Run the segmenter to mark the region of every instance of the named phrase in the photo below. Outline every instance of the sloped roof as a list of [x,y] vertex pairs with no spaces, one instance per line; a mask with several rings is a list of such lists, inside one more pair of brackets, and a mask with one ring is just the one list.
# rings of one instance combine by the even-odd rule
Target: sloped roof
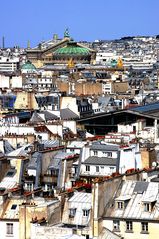
[[80,117],[71,110],[68,108],[64,108],[66,109],[61,109],[60,112],[60,116],[62,120],[67,120],[76,119]]
[[73,196],[67,201],[72,202],[81,203],[85,204],[83,203],[89,203],[89,204],[91,208],[91,204],[92,194],[91,193],[79,192],[75,192]]
[[109,144],[98,142],[96,142],[92,144],[90,148],[92,149],[90,150],[96,150],[111,151],[118,151],[119,150],[119,146],[114,144]]
[[43,111],[37,112],[35,111],[32,116],[30,120],[30,122],[35,123],[49,121],[53,120],[58,119],[58,117],[52,113],[46,110],[47,111]]
[[28,144],[26,145],[25,145],[7,154],[8,157],[14,157],[19,156],[17,157],[22,156],[27,156],[28,155],[27,152],[27,148],[32,144]]
[[60,158],[52,158],[49,165],[48,169],[59,169],[60,168],[60,164],[61,160]]
[[106,228],[103,228],[103,229],[98,238],[101,239],[118,239],[122,238],[122,237],[118,235]]
[[44,148],[47,148],[58,147],[60,144],[59,140],[42,140],[42,142],[40,143],[44,144]]
[[36,112],[34,112],[30,120],[30,122],[34,123],[43,122],[44,122],[44,119]]
[[40,113],[43,113],[45,117],[45,119],[46,121],[58,119],[58,117],[54,114],[53,113],[46,110],[47,111],[43,111]]
[[6,140],[4,140],[4,153],[7,154],[13,151],[14,149],[10,143]]
[[83,163],[83,164],[98,165],[109,165],[116,166],[117,164],[117,159],[104,157],[90,156],[90,157],[86,159]]
[[[134,220],[132,219],[149,220],[158,220],[159,216],[159,209],[158,211],[159,203],[159,199],[158,194],[159,196],[158,187],[158,183],[154,182],[146,182],[147,184],[146,183],[143,187],[143,190],[141,186],[143,182],[142,181],[140,185],[138,181],[134,181],[130,180],[123,182],[122,188],[118,190],[119,191],[114,194],[119,197],[128,195],[130,198],[126,207],[122,209],[118,209],[115,205],[112,208],[112,203],[111,205],[106,211],[104,217],[120,218],[125,219]],[[155,202],[155,205],[151,211],[144,211],[143,203],[145,202]],[[140,188],[137,191],[136,188]],[[116,198],[115,196],[114,201]]]
[[37,152],[35,152],[32,156],[27,168],[30,169],[36,169],[38,165],[37,166],[38,162],[38,161],[41,157],[41,153]]

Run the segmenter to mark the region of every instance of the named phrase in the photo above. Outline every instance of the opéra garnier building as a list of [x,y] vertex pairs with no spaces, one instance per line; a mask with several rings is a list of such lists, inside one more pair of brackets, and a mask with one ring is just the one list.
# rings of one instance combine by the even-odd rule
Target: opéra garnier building
[[85,64],[89,64],[93,63],[95,59],[96,53],[95,51],[79,43],[74,41],[70,36],[68,29],[64,32],[64,37],[62,40],[54,39],[51,44],[46,45],[42,44],[39,44],[38,47],[32,48],[28,47],[26,51],[28,60],[30,60],[37,68],[45,65],[64,64],[69,64],[67,63],[72,62],[75,64],[81,64],[79,63]]

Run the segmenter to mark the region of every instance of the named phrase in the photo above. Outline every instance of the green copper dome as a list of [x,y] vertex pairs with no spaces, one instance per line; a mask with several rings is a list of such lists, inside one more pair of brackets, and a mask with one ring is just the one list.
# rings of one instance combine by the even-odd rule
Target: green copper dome
[[54,55],[59,55],[63,56],[65,55],[69,56],[73,55],[80,56],[90,55],[90,53],[88,49],[80,46],[78,46],[76,42],[69,42],[67,45],[67,46],[61,48],[56,50],[54,53]]
[[36,70],[36,67],[29,61],[26,62],[26,63],[22,65],[21,69],[24,70]]

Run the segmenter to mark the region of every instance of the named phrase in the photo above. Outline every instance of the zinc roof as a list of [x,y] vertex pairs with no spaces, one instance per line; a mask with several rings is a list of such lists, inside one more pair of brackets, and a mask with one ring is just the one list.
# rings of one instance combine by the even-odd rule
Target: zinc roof
[[119,146],[114,144],[109,144],[98,142],[96,142],[92,144],[90,148],[92,149],[90,150],[101,150],[104,151],[102,150],[107,151],[118,151],[119,150]]
[[[159,218],[159,189],[159,184],[154,182],[148,182],[147,189],[145,186],[145,190],[134,190],[138,182],[134,181],[125,181],[123,185],[121,190],[122,191],[117,193],[118,194],[119,193],[118,198],[123,197],[129,197],[128,203],[127,204],[125,208],[121,209],[116,208],[115,205],[107,210],[105,216],[118,218],[125,219],[129,219],[134,220],[132,219],[147,220],[158,220]],[[144,208],[144,202],[149,202],[149,203],[157,201],[151,211],[145,211]],[[117,197],[113,199],[116,201]]]
[[98,165],[111,165],[116,166],[117,164],[117,158],[110,158],[104,157],[90,156],[90,157],[86,159],[83,163],[83,164]]

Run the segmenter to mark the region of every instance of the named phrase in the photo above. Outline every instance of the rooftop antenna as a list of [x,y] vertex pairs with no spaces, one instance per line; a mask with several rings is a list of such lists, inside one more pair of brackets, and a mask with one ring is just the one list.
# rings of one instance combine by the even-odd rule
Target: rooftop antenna
[[5,37],[3,35],[2,40],[2,47],[4,50],[5,46]]

